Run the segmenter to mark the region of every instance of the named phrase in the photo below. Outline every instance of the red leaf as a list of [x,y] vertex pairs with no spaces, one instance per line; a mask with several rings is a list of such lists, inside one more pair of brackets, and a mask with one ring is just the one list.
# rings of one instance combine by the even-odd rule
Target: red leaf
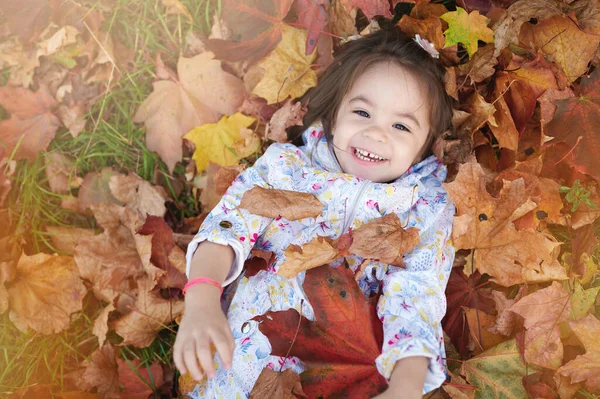
[[376,308],[378,296],[366,299],[356,283],[351,269],[343,267],[334,268],[327,266],[322,266],[307,271],[303,287],[315,313],[316,323],[303,318],[298,333],[294,341],[300,316],[296,310],[292,309],[282,312],[270,312],[254,319],[261,321],[259,328],[270,339],[273,355],[285,357],[294,339],[290,354],[299,358],[307,365],[307,371],[301,374],[302,386],[308,397],[325,397],[362,398],[371,397],[385,389],[387,383],[377,370],[375,364],[375,358],[380,354],[383,338],[382,324],[377,317]]
[[494,301],[486,295],[485,291],[478,286],[482,284],[480,272],[476,271],[468,277],[463,273],[462,268],[454,267],[451,273],[446,290],[447,302],[447,311],[445,316],[442,321],[444,331],[446,332],[457,349],[462,356],[466,356],[470,353],[468,348],[469,340],[469,329],[464,315],[464,311],[462,307],[475,308],[487,313],[492,314],[495,309]]
[[317,44],[320,34],[325,28],[328,22],[328,15],[323,5],[324,1],[322,0],[296,0],[293,7],[298,15],[298,22],[302,28],[306,28],[308,30],[306,46],[306,55],[312,54]]
[[155,363],[150,366],[140,366],[140,360],[136,359],[131,361],[131,365],[123,359],[117,359],[118,366],[119,380],[124,389],[121,393],[121,398],[138,399],[146,399],[155,391],[151,388],[158,389],[164,382],[163,371],[160,363]]

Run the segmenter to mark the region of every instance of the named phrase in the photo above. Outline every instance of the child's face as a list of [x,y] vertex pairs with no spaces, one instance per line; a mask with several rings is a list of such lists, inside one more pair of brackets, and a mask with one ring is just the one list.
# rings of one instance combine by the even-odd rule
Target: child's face
[[[333,140],[336,156],[344,172],[377,182],[390,182],[401,176],[413,163],[426,141],[430,129],[429,116],[430,109],[426,96],[426,92],[406,69],[391,63],[378,63],[368,69],[358,78],[342,100],[333,129]],[[366,160],[362,153],[368,152],[375,155],[375,161]]]

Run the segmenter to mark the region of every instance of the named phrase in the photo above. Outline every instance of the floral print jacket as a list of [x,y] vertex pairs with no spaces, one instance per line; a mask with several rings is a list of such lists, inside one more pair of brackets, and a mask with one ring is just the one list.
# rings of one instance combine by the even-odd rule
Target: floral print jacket
[[[236,349],[248,340],[249,334],[260,333],[249,319],[270,311],[282,311],[292,308],[299,310],[303,299],[301,314],[314,321],[313,310],[302,289],[305,272],[289,280],[274,273],[285,258],[284,251],[289,244],[303,245],[317,236],[338,237],[350,228],[356,229],[367,222],[392,212],[396,213],[402,224],[419,229],[420,243],[404,257],[405,269],[371,260],[357,283],[366,297],[383,285],[377,311],[384,328],[384,339],[381,355],[375,360],[379,372],[388,380],[397,360],[412,356],[424,356],[430,359],[423,393],[439,387],[446,378],[444,343],[441,322],[446,310],[445,290],[454,258],[451,236],[455,207],[441,183],[446,177],[447,168],[433,155],[414,165],[393,183],[376,183],[343,173],[324,136],[321,125],[316,123],[303,133],[304,147],[297,147],[291,144],[272,144],[253,166],[245,170],[237,177],[220,202],[209,214],[188,248],[187,257],[188,275],[192,256],[199,243],[205,240],[232,246],[236,256],[223,286],[236,281],[237,287],[226,313],[236,341]],[[266,188],[290,190],[314,194],[324,205],[321,216],[295,221],[257,216],[237,207],[244,193],[256,185]],[[243,265],[253,248],[275,252],[276,260],[270,268],[248,278],[243,275]],[[251,357],[244,357],[249,363],[271,353],[267,343]],[[356,255],[345,259],[355,271],[364,260]],[[300,360],[293,362],[298,373],[304,370]],[[249,380],[242,391],[249,393],[254,382]],[[232,384],[235,378],[230,375],[221,384]],[[219,381],[210,383],[217,389]]]

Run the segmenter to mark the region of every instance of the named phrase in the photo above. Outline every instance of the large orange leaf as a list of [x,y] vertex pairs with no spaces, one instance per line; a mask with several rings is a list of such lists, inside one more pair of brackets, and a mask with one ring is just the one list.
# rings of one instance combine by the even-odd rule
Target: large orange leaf
[[0,144],[7,149],[9,154],[17,147],[15,159],[25,158],[32,161],[41,150],[45,150],[53,138],[60,124],[58,117],[53,112],[57,105],[56,101],[50,94],[46,86],[41,86],[37,93],[23,88],[0,87],[0,106],[4,107],[11,115],[11,118],[0,122]]
[[10,318],[19,329],[25,332],[30,328],[43,334],[57,333],[69,327],[71,314],[82,309],[82,302],[87,290],[82,282],[73,258],[64,256],[54,256],[41,253],[32,256],[22,255],[16,267],[16,274],[9,289]]
[[582,77],[578,95],[574,98],[553,101],[557,108],[552,120],[547,126],[547,130],[545,134],[554,138],[553,142],[562,141],[566,142],[573,151],[569,156],[579,167],[580,171],[600,179],[600,159],[597,155],[600,151],[600,70],[595,70],[591,75]]
[[227,26],[232,32],[232,40],[211,39],[206,42],[208,46],[218,59],[229,61],[247,61],[252,64],[264,57],[274,49],[281,39],[283,21],[291,7],[293,0],[222,0],[222,8],[227,11],[223,13],[222,18]]
[[[308,397],[329,397],[334,394],[347,398],[361,398],[370,397],[386,388],[387,384],[375,366],[375,358],[380,354],[383,336],[382,325],[377,316],[375,307],[378,296],[366,299],[355,281],[351,269],[341,266],[337,268],[323,266],[307,271],[303,288],[314,310],[316,321],[311,322],[304,318],[294,309],[281,312],[270,312],[254,319],[261,321],[258,328],[270,339],[273,355],[285,357],[291,344],[290,355],[300,358],[308,369],[300,375],[303,390]],[[296,337],[297,328],[300,324],[299,331]]]
[[460,166],[458,174],[454,182],[444,185],[458,209],[458,215],[454,220],[453,238],[456,249],[475,249],[474,262],[477,269],[492,276],[497,283],[506,286],[528,282],[540,282],[567,278],[565,270],[557,261],[553,251],[559,244],[548,237],[531,229],[517,231],[512,222],[538,206],[531,200],[523,179],[505,181],[498,197],[493,197],[486,191],[486,175],[473,156],[469,162]]

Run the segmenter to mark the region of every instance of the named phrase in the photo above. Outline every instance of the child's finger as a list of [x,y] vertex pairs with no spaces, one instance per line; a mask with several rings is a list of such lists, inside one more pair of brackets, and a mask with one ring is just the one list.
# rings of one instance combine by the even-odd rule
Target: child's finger
[[181,348],[181,346],[176,344],[173,349],[173,359],[176,367],[180,372],[183,376],[187,371],[183,361],[183,354]]
[[231,368],[232,354],[231,346],[227,339],[224,335],[220,335],[214,334],[218,336],[211,337],[216,349],[220,356],[226,368]]
[[200,369],[198,364],[198,360],[196,356],[196,351],[194,346],[190,345],[184,352],[183,356],[184,358],[185,365],[187,369],[192,376],[196,381],[201,381],[203,374]]
[[209,378],[213,378],[215,376],[216,372],[213,366],[213,360],[208,341],[200,342],[197,339],[196,344],[196,354],[201,366],[203,370]]

